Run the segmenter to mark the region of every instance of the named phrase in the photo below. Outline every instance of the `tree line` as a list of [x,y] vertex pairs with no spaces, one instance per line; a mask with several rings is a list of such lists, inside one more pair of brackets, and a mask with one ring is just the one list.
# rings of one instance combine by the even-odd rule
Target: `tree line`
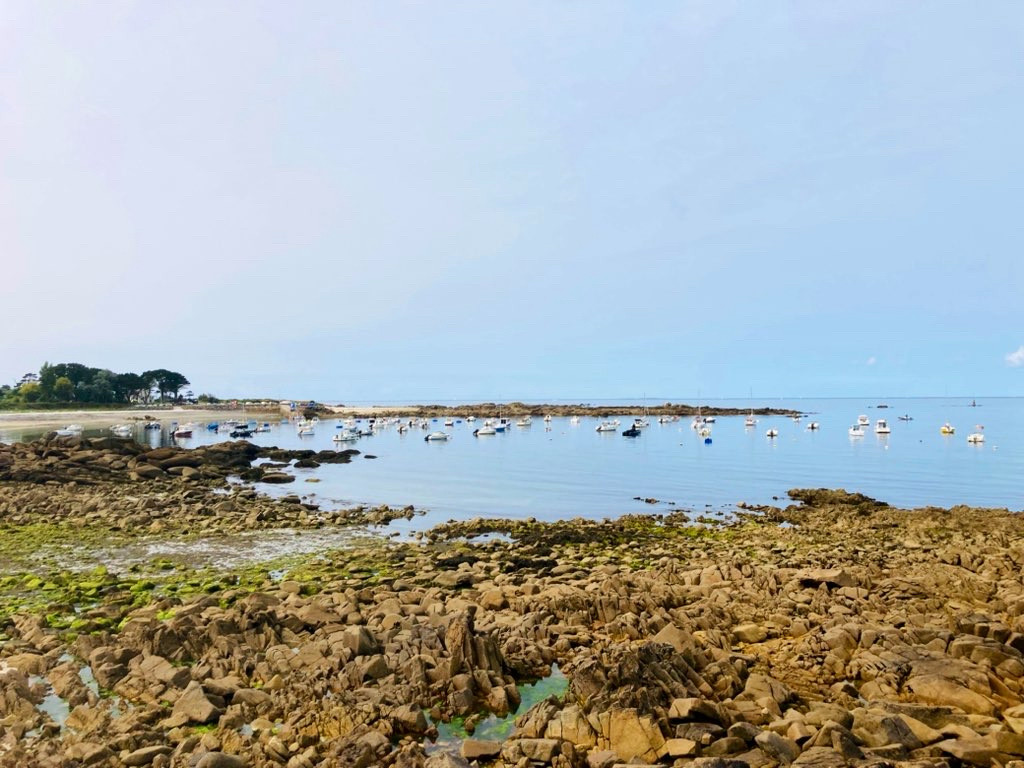
[[191,383],[181,373],[164,369],[149,370],[142,373],[116,373],[108,369],[95,368],[78,363],[61,363],[53,365],[45,362],[38,373],[27,373],[15,385],[0,385],[0,404],[62,403],[117,404],[164,402],[181,402],[192,399],[192,392],[181,393]]

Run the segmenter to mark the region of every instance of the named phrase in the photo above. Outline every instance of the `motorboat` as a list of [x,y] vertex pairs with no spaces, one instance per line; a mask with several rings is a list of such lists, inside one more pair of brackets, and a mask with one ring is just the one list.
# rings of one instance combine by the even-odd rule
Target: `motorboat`
[[521,418],[516,422],[516,426],[521,427],[528,427],[532,425],[532,419],[529,415]]
[[857,424],[860,426],[870,426],[870,421],[867,415],[858,415]]
[[633,428],[640,429],[644,429],[649,427],[649,421],[644,417],[636,417],[633,422]]
[[633,438],[637,437],[641,434],[641,430],[635,424],[622,432],[622,434],[625,437]]
[[315,426],[311,425],[301,425],[297,427],[297,435],[301,437],[304,436],[311,436],[315,434]]
[[437,431],[429,433],[427,436],[423,437],[425,441],[446,441],[450,439],[450,435],[442,431]]
[[906,422],[912,421],[913,419],[914,418],[907,414],[902,415],[898,416],[898,420]]
[[674,419],[670,416],[660,416],[657,420],[659,424],[664,424],[671,423]]
[[618,426],[617,422],[606,421],[598,425],[595,431],[600,432],[615,432]]
[[[979,431],[969,434],[967,438],[967,442],[971,444],[979,444],[984,443],[985,439],[984,433]],[[983,429],[979,424],[978,428]]]
[[850,437],[863,437],[865,433],[863,426],[858,423],[854,425],[849,428],[848,433]]
[[358,440],[361,435],[359,431],[347,428],[335,433],[332,437],[332,442],[352,442]]
[[819,430],[820,426],[818,422],[810,422],[806,428],[809,431],[815,431]]
[[246,428],[241,427],[234,430],[230,433],[230,437],[234,439],[243,438],[250,438],[253,434],[253,430]]
[[773,439],[778,436],[778,430],[774,428],[769,428],[766,432],[766,437]]
[[219,422],[211,422],[206,425],[206,429],[209,431],[214,431],[214,432],[218,431],[219,427]]
[[83,429],[82,425],[72,424],[56,430],[56,434],[62,437],[79,436],[83,433]]
[[454,426],[454,419],[446,419],[443,426],[450,427]]
[[270,423],[264,423],[255,427],[254,427],[253,431],[259,433],[266,432],[270,432]]
[[128,438],[132,437],[134,431],[132,425],[123,424],[119,425],[116,425],[110,428],[111,433],[116,436],[122,438]]
[[940,434],[947,435],[951,435],[955,434],[955,427],[948,422],[945,422],[940,429]]
[[705,416],[703,419],[703,423],[708,424],[712,424],[716,422],[716,417],[714,416]]
[[184,425],[173,429],[172,436],[176,438],[191,438],[193,435],[193,428],[189,425]]
[[708,438],[711,434],[711,427],[704,425],[698,431],[698,435],[703,438]]
[[476,421],[476,417],[471,415],[465,418],[467,423],[473,423]]
[[886,419],[877,419],[875,426],[875,433],[881,435],[886,435],[891,433],[891,429],[887,423]]
[[474,430],[472,434],[475,436],[489,436],[498,434],[495,427],[489,425],[485,425],[481,427]]

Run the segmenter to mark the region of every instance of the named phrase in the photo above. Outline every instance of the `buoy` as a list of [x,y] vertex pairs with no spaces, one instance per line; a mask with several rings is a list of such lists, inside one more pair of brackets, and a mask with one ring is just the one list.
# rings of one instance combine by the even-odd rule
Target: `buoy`
[[707,446],[708,445],[712,444],[712,438],[708,437],[707,436],[704,440],[704,442]]

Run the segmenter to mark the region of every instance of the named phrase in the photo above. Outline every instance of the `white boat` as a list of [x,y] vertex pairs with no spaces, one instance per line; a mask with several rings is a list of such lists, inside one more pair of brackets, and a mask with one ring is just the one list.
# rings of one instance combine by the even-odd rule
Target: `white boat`
[[660,416],[657,420],[659,424],[665,424],[670,423],[674,420],[672,416]]
[[955,428],[947,421],[940,429],[940,434],[946,435],[950,435],[955,434]]
[[575,415],[570,418],[570,424],[574,425],[578,425],[580,422],[580,417],[577,415]]
[[360,436],[360,433],[351,429],[344,429],[332,435],[332,442],[350,442],[358,440]]
[[521,418],[516,422],[516,426],[521,427],[528,427],[532,425],[532,419],[529,415]]
[[865,433],[863,426],[858,423],[854,425],[849,428],[848,433],[850,437],[863,437]]
[[979,444],[984,443],[985,439],[983,431],[985,426],[978,424],[975,428],[977,431],[968,435],[967,442],[973,444]]
[[111,433],[118,437],[125,438],[130,438],[133,434],[133,429],[132,425],[123,424],[119,425],[116,425],[110,428]]
[[471,415],[471,416],[466,417],[465,421],[468,423],[473,423],[476,421],[476,417]]
[[813,431],[817,431],[819,428],[819,423],[817,422],[810,422],[807,426],[806,430]]
[[454,419],[446,419],[443,426],[450,427],[454,426]]
[[451,436],[449,434],[442,431],[436,431],[430,433],[426,436],[424,438],[425,441],[445,441],[449,440]]
[[649,421],[644,417],[638,417],[633,420],[633,427],[637,429],[644,429],[649,427]]
[[776,438],[778,435],[778,431],[774,428],[769,428],[766,432],[766,438]]
[[397,427],[397,431],[399,434],[403,434],[408,431],[409,427],[405,424],[401,424]]
[[302,436],[310,436],[315,434],[315,427],[310,424],[308,425],[302,425],[297,427],[297,435],[301,437]]
[[480,428],[474,430],[472,434],[475,436],[487,436],[494,435],[497,433],[495,428],[493,426],[485,425]]
[[606,421],[599,424],[596,428],[595,432],[616,432],[618,425],[616,422]]
[[891,429],[888,425],[886,419],[877,419],[875,427],[875,434],[891,434]]
[[544,422],[549,423],[552,421],[552,416],[549,414],[545,414],[543,418]]
[[744,426],[750,428],[756,426],[757,420],[754,416],[752,410],[745,419]]
[[56,430],[56,434],[61,437],[70,436],[79,436],[83,433],[83,429],[82,425],[72,424],[66,426],[61,429]]
[[172,436],[176,438],[191,438],[193,434],[193,430],[191,425],[183,425],[173,430]]
[[704,425],[698,430],[698,436],[705,438],[710,437],[712,431],[710,426]]
[[867,415],[858,415],[857,424],[860,426],[870,426],[870,421]]

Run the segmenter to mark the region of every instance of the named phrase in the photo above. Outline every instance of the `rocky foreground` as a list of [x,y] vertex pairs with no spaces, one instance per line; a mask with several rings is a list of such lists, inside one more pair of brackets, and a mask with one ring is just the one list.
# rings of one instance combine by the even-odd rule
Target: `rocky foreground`
[[[378,541],[300,563],[281,579],[226,574],[193,593],[165,589],[158,577],[100,572],[81,576],[7,573],[0,647],[0,766],[354,767],[451,768],[473,764],[505,767],[604,768],[624,764],[677,766],[1024,765],[1024,518],[1001,510],[967,508],[903,510],[841,491],[794,491],[792,507],[756,509],[727,525],[698,525],[678,511],[597,522],[474,521],[440,526],[417,543]],[[468,739],[451,752],[433,750],[438,723],[454,719],[470,730],[486,714],[516,712],[522,682],[547,675],[556,662],[568,680],[567,691],[518,714],[515,729],[503,742]],[[173,525],[180,489],[139,476],[112,487],[46,486],[64,509],[87,504],[98,523],[119,498],[170,512],[156,521]],[[37,479],[0,482],[0,516],[6,538],[50,515]],[[244,506],[268,504],[259,496],[232,497],[244,519]],[[54,702],[68,706],[68,717],[55,716]],[[72,525],[73,514],[50,525]]]

